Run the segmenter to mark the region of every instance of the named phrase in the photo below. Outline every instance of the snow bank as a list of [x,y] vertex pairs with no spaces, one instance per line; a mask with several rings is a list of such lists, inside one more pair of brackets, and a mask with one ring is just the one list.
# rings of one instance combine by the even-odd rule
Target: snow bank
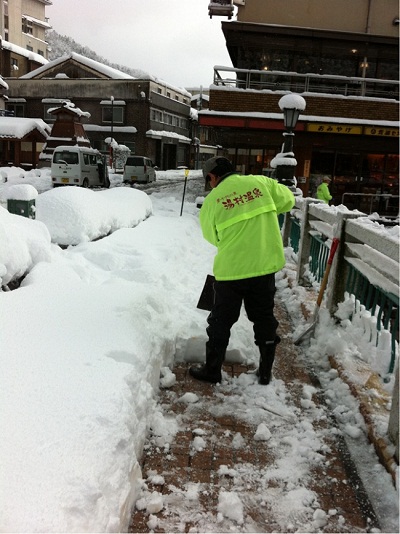
[[152,214],[152,204],[150,198],[143,192],[135,189],[125,188],[117,188],[101,191],[95,191],[74,187],[64,187],[50,190],[40,195],[36,203],[36,218],[46,225],[50,233],[53,242],[62,245],[73,245],[94,240],[113,232],[118,229],[134,227]]

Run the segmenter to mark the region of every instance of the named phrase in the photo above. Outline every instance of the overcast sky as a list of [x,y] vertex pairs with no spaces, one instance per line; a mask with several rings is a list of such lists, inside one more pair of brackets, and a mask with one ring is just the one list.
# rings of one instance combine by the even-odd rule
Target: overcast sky
[[214,65],[232,66],[226,47],[220,23],[228,17],[214,17],[210,19],[208,15],[209,0],[111,0],[52,0],[53,4],[46,7],[46,14],[54,30],[63,35],[67,35],[79,43],[88,47],[106,59],[127,67],[140,69],[173,85],[181,87],[207,87],[213,83],[213,69]]

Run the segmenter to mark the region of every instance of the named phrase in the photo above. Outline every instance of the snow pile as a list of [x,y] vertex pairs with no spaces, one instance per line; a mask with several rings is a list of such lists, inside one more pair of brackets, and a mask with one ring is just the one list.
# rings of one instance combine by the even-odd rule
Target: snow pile
[[132,228],[152,214],[152,206],[150,198],[143,192],[135,189],[125,188],[114,188],[102,191],[95,191],[73,187],[64,187],[50,190],[40,195],[36,203],[37,210],[36,218],[44,223],[49,230],[53,242],[63,245],[75,245],[83,242],[92,241],[122,228]]
[[47,262],[51,260],[51,237],[47,228],[43,223],[17,215],[11,214],[0,205],[0,286],[5,286],[13,280],[17,280],[28,272],[36,264],[42,262]]
[[13,185],[8,188],[4,191],[3,198],[7,200],[9,199],[31,201],[29,200],[34,200],[37,198],[38,194],[37,190],[30,184],[22,184],[18,185]]
[[0,169],[0,204],[6,207],[6,202],[7,198],[12,198],[7,190],[12,186],[20,184],[33,186],[39,194],[52,188],[51,172],[49,168],[37,169],[26,172],[18,167],[4,167]]
[[243,505],[237,493],[233,492],[221,491],[219,495],[218,510],[218,514],[217,521],[222,521],[223,517],[230,519],[240,525],[244,523],[243,514]]

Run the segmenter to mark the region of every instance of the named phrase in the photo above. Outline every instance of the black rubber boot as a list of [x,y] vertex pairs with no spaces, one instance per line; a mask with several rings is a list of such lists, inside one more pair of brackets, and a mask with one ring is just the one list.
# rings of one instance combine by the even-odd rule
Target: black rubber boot
[[188,370],[191,376],[198,380],[214,383],[218,383],[222,381],[221,370],[225,355],[226,349],[216,349],[211,348],[208,341],[206,344],[206,363],[199,367],[192,367]]
[[262,385],[267,385],[271,382],[272,368],[275,357],[276,346],[280,341],[280,337],[277,335],[274,342],[268,342],[260,346],[259,347],[260,357],[259,368],[256,374],[259,378],[259,383]]

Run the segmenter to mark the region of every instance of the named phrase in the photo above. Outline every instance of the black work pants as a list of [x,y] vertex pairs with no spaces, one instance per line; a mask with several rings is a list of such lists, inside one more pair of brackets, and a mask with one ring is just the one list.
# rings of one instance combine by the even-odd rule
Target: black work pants
[[210,346],[218,350],[223,350],[227,348],[229,342],[231,327],[239,318],[242,304],[243,302],[249,320],[253,323],[254,337],[256,345],[262,345],[269,341],[275,341],[276,331],[279,324],[274,315],[275,277],[274,273],[258,277],[231,281],[214,281],[214,302],[212,310],[207,319],[208,324],[207,331],[209,338]]

